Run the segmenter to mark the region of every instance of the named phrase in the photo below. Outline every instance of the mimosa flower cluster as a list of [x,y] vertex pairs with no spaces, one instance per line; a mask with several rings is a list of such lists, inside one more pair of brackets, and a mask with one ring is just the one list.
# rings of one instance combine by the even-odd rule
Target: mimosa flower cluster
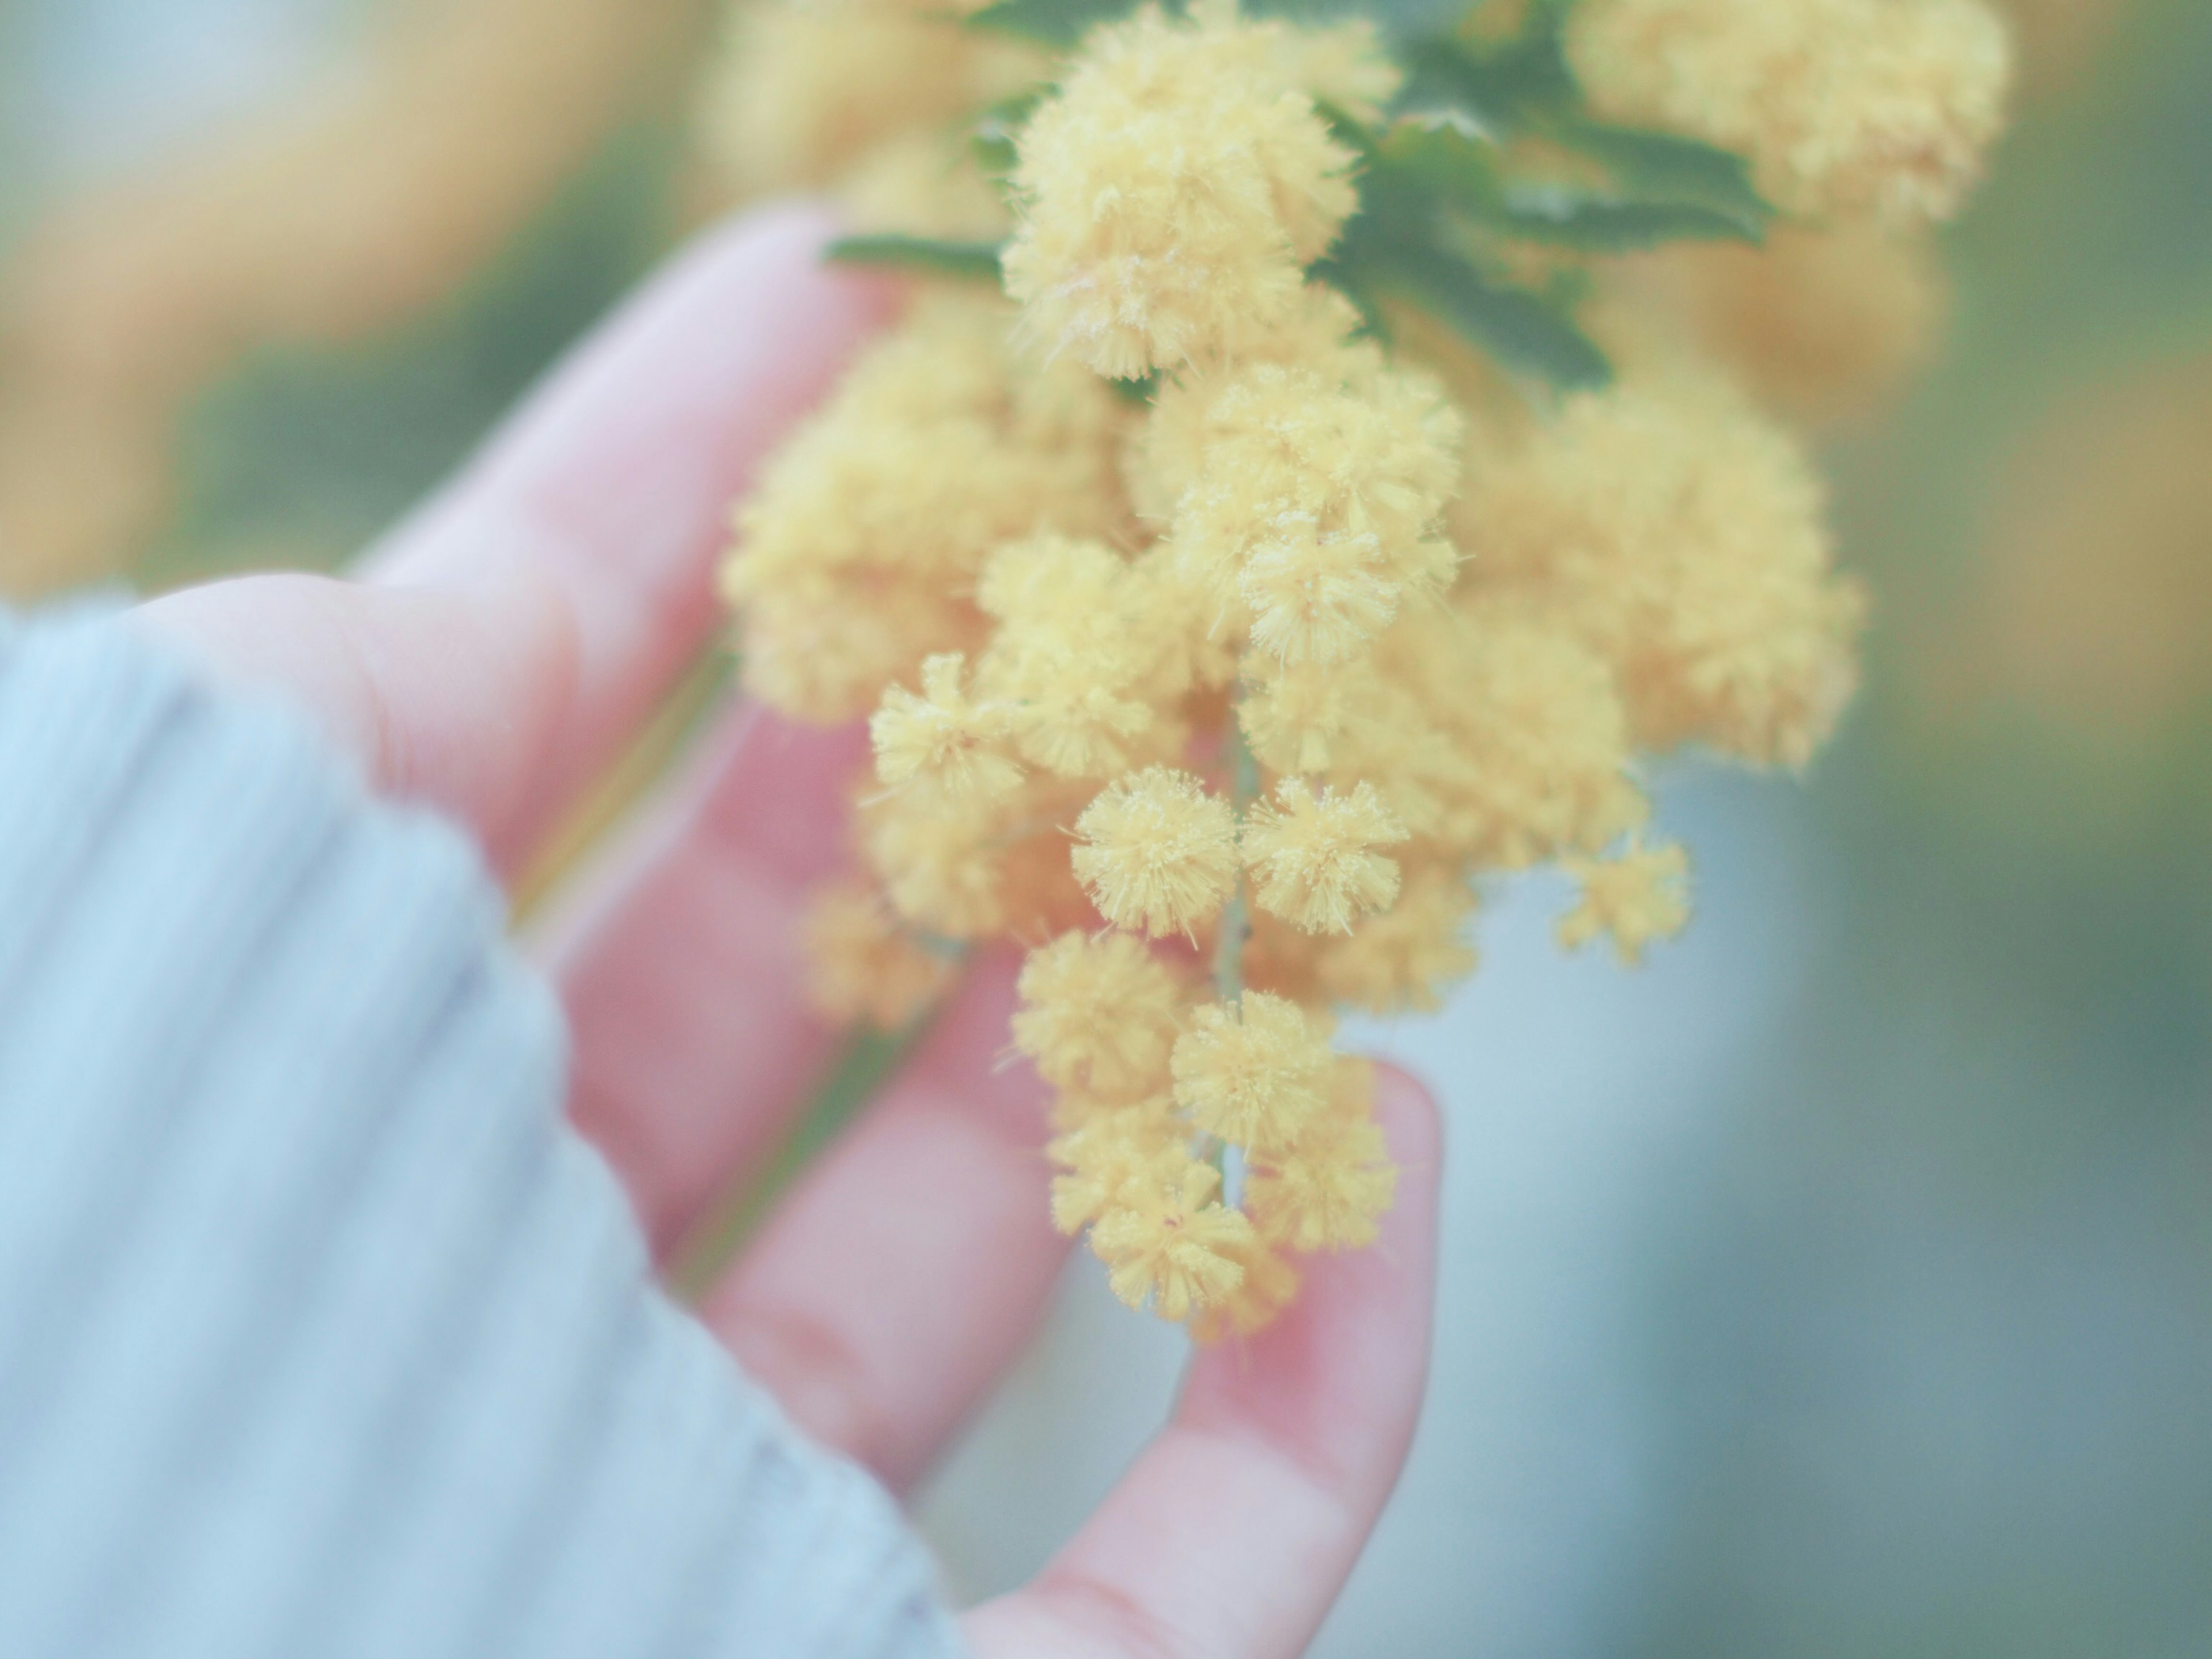
[[[1010,125],[1003,292],[933,284],[768,470],[741,510],[726,578],[751,690],[804,720],[869,720],[876,764],[854,790],[866,884],[823,895],[811,933],[824,1008],[896,1027],[941,990],[963,946],[1006,937],[1029,949],[1011,1041],[1055,1090],[1054,1218],[1089,1237],[1121,1297],[1210,1335],[1258,1328],[1295,1296],[1301,1258],[1370,1243],[1395,1184],[1364,1066],[1333,1050],[1336,1013],[1431,1010],[1477,961],[1468,935],[1484,886],[1540,866],[1561,866],[1580,890],[1559,931],[1569,947],[1601,939],[1632,963],[1688,919],[1686,854],[1651,830],[1648,758],[1690,746],[1755,766],[1805,766],[1850,697],[1864,601],[1835,568],[1820,483],[1803,448],[1727,368],[1623,298],[1602,323],[1623,370],[1610,385],[1562,392],[1525,380],[1389,294],[1361,304],[1328,280],[1330,252],[1352,236],[1372,136],[1408,121],[1400,64],[1366,22],[1306,29],[1201,0],[1181,16],[1148,8],[1092,28]],[[1948,210],[1990,132],[1984,40],[1969,0],[1759,0],[1757,6],[1589,0],[1566,40],[1591,95],[1743,145],[1778,199],[1887,215]],[[898,127],[842,155],[845,179],[866,178],[915,135]],[[1768,83],[1784,62],[1827,67],[1802,106]],[[973,191],[939,191],[947,235],[973,226]],[[826,178],[821,136],[858,118],[825,113],[807,140],[807,177]],[[1000,48],[952,32],[963,76]],[[1856,125],[1826,106],[1833,87],[1867,101]],[[885,6],[886,40],[925,15]],[[1639,45],[1668,66],[1651,85]]]

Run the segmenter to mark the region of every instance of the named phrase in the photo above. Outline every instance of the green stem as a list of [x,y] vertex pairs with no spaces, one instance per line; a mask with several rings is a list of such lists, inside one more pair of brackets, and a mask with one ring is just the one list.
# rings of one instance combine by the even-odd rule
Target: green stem
[[[1214,987],[1224,1005],[1232,1009],[1240,1009],[1244,989],[1244,955],[1251,933],[1251,912],[1249,884],[1240,871],[1237,884],[1219,921],[1212,969]],[[1232,702],[1224,736],[1231,799],[1240,824],[1259,793],[1259,768],[1241,727],[1240,709]],[[1237,1150],[1209,1136],[1201,1152],[1221,1175],[1221,1201],[1233,1208],[1241,1203],[1243,1175],[1243,1158]]]
[[[1240,1006],[1244,988],[1244,951],[1251,933],[1250,901],[1247,882],[1240,872],[1237,885],[1223,913],[1218,933],[1212,969],[1215,989],[1224,1004],[1233,1008]],[[1231,804],[1240,823],[1259,793],[1259,767],[1242,730],[1238,708],[1232,703],[1224,735]]]
[[934,1011],[896,1033],[862,1032],[853,1036],[817,1089],[785,1144],[777,1151],[765,1174],[750,1174],[719,1196],[708,1218],[680,1246],[666,1277],[678,1296],[695,1303],[710,1290],[759,1226],[770,1206],[861,1110],[925,1035],[934,1017]]

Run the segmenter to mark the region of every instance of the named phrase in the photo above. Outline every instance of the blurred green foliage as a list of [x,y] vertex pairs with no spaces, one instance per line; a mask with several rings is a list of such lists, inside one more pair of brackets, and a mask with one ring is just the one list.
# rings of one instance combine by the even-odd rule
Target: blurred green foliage
[[202,395],[187,421],[179,447],[184,498],[173,525],[145,553],[134,575],[147,586],[165,586],[248,563],[337,565],[358,550],[447,475],[570,342],[584,332],[665,252],[675,232],[674,181],[682,135],[672,121],[630,125],[613,135],[503,253],[447,302],[392,331],[338,349],[264,349]]

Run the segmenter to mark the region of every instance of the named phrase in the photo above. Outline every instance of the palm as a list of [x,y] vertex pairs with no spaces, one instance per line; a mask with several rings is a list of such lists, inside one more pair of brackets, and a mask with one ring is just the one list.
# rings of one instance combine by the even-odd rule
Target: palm
[[[818,217],[784,210],[708,240],[584,349],[470,470],[367,562],[357,582],[258,576],[169,596],[141,613],[233,676],[285,686],[361,755],[379,787],[462,817],[510,871],[629,734],[717,625],[709,574],[728,503],[766,450],[896,301],[886,289],[822,270]],[[1382,1110],[1407,1179],[1400,1206],[1376,1250],[1316,1264],[1296,1311],[1261,1338],[1202,1355],[1173,1421],[1039,1580],[968,1615],[969,1640],[980,1656],[1291,1656],[1304,1646],[1363,1545],[1404,1457],[1425,1370],[1437,1147],[1433,1114],[1416,1087],[1387,1075]],[[663,1253],[781,1139],[834,1048],[798,988],[796,930],[804,890],[840,866],[844,785],[862,750],[856,732],[801,731],[742,703],[727,710],[686,773],[596,872],[540,943],[574,1030],[573,1115],[620,1171]],[[702,1304],[702,1316],[804,1427],[901,1488],[924,1471],[1028,1337],[1065,1253],[1047,1222],[1040,1091],[1028,1072],[1000,1066],[1012,986],[1007,963],[986,959],[868,1115],[805,1176]]]

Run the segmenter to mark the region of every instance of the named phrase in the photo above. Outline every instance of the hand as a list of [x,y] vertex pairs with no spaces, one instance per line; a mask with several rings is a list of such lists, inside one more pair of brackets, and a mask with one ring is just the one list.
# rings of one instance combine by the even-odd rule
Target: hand
[[[578,789],[598,774],[720,623],[710,582],[727,508],[763,457],[898,303],[891,288],[819,264],[827,222],[808,210],[759,213],[690,252],[579,352],[462,476],[365,561],[356,580],[259,574],[155,600],[137,614],[229,677],[282,688],[311,709],[386,793],[434,805],[471,825],[501,871],[513,872]],[[1365,1541],[1405,1457],[1426,1373],[1438,1149],[1435,1112],[1416,1085],[1386,1070],[1380,1109],[1404,1174],[1399,1206],[1373,1250],[1314,1262],[1295,1310],[1259,1338],[1200,1353],[1170,1425],[1036,1582],[969,1613],[966,1632],[979,1659],[1288,1659],[1308,1643]],[[843,862],[843,783],[866,753],[861,733],[805,730],[742,702],[725,712],[688,771],[606,859],[544,949],[574,1031],[574,1118],[618,1169],[663,1255],[783,1135],[836,1046],[804,1006],[795,935],[805,890]],[[1012,964],[987,956],[871,1111],[800,1180],[752,1248],[704,1298],[702,1315],[800,1425],[901,1488],[923,1472],[1018,1351],[1038,1319],[1066,1249],[1048,1224],[1041,1088],[1028,1069],[1003,1067]]]

